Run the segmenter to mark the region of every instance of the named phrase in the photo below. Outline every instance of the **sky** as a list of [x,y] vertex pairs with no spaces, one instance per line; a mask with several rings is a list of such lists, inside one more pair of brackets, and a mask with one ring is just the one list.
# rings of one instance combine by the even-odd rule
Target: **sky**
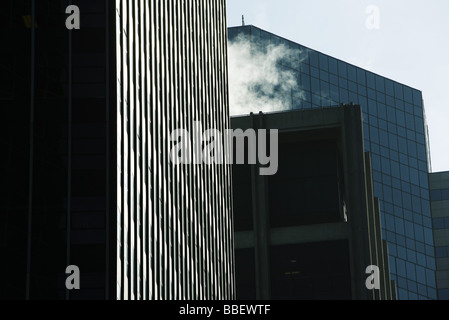
[[246,25],[253,25],[282,37],[407,85],[423,92],[430,142],[432,165],[432,172],[449,171],[449,99],[445,96],[449,96],[449,0],[374,0],[370,1],[362,0],[227,0],[227,18],[229,27],[242,25],[242,14]]

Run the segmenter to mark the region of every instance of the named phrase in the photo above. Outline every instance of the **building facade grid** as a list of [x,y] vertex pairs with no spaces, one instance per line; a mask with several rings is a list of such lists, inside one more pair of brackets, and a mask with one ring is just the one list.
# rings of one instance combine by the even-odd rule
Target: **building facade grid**
[[233,232],[229,166],[212,165],[176,166],[170,163],[171,133],[178,129],[185,129],[192,133],[197,120],[205,129],[212,128],[222,131],[229,126],[227,89],[225,1],[131,1],[116,1],[117,106],[117,149],[117,290],[117,299],[232,299],[234,290],[233,265]]
[[229,28],[229,42],[242,37],[251,44],[251,50],[258,52],[265,50],[270,45],[283,45],[292,54],[278,63],[278,68],[292,72],[296,78],[299,87],[285,92],[278,90],[274,95],[291,98],[289,102],[289,109],[312,109],[352,103],[362,105],[363,111],[365,149],[371,153],[373,165],[374,195],[380,199],[383,237],[389,243],[391,278],[397,282],[399,299],[437,299],[435,276],[435,254],[430,207],[428,171],[430,167],[426,124],[422,92],[332,57],[287,40],[253,26]]
[[436,277],[439,300],[449,300],[449,172],[430,173],[430,187],[431,199],[434,236],[436,255],[436,263],[437,267],[436,272]]

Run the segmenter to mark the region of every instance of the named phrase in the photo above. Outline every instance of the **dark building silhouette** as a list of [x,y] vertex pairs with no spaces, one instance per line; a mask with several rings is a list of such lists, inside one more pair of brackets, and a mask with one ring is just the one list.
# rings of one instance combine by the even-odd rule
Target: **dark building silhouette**
[[436,253],[436,266],[437,264],[436,276],[439,300],[449,300],[449,172],[437,172],[429,174],[431,198],[433,223],[434,229],[434,237]]
[[[363,134],[365,151],[370,151],[373,167],[374,194],[380,201],[383,240],[388,241],[392,279],[396,281],[398,300],[437,299],[437,294],[435,276],[436,264],[429,190],[429,179],[428,174],[430,166],[426,119],[422,93],[418,90],[353,65],[268,32],[254,26],[229,28],[229,43],[243,42],[251,51],[251,56],[256,57],[274,47],[279,52],[287,52],[277,63],[277,68],[296,82],[295,86],[280,86],[264,91],[267,86],[263,79],[249,90],[254,94],[268,100],[285,102],[284,109],[293,110],[306,110],[324,108],[353,103],[361,106],[363,113]],[[246,62],[257,64],[257,60]]]
[[[0,268],[0,297],[8,299],[224,299],[234,297],[233,246],[230,166],[175,166],[170,163],[170,133],[176,129],[192,129],[195,121],[201,122],[204,128],[212,127],[220,130],[229,127],[227,80],[225,1],[180,1],[76,0],[72,1],[34,0],[5,0],[0,5],[0,30],[2,42],[0,57],[1,160],[0,245],[3,258]],[[67,291],[65,268],[76,264],[81,270],[81,290]],[[67,5],[77,5],[80,10],[81,30],[67,30]]]
[[[372,166],[370,154],[364,152],[361,108],[357,106],[343,106],[339,108],[303,111],[292,111],[236,117],[231,119],[233,129],[254,129],[279,130],[279,171],[274,176],[260,176],[257,165],[233,166],[236,257],[236,281],[237,299],[311,300],[382,299],[396,299],[396,288],[390,277],[387,243],[382,239],[379,206],[379,200],[373,196]],[[379,266],[381,289],[369,291],[365,284],[368,277],[365,270],[371,265]]]

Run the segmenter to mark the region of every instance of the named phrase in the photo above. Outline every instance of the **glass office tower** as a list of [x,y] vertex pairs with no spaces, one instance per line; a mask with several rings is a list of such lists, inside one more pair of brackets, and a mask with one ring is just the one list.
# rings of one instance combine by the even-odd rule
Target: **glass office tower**
[[[271,95],[287,98],[287,109],[312,109],[352,103],[361,105],[363,110],[365,150],[371,152],[373,165],[374,195],[380,199],[383,239],[387,239],[390,258],[391,278],[396,281],[399,299],[437,299],[435,276],[435,256],[430,205],[428,172],[429,168],[427,134],[422,92],[342,61],[292,42],[253,26],[228,28],[229,41],[244,41],[250,44],[253,53],[264,51],[270,46],[282,46],[288,49],[289,56],[280,60],[277,67],[293,74],[298,85],[294,89],[286,91],[281,86]],[[264,86],[253,86],[256,91]]]
[[228,105],[225,0],[215,1],[193,0],[183,1],[161,0],[116,0],[114,9],[115,35],[115,51],[116,117],[114,138],[117,142],[116,155],[116,202],[113,206],[117,224],[117,299],[133,299],[138,296],[147,299],[232,299],[234,294],[231,184],[230,167],[217,164],[205,165],[173,165],[170,157],[174,142],[171,135],[178,128],[195,134],[196,122],[200,122],[205,131],[211,128],[224,132],[230,122]]
[[[7,0],[0,3],[0,36],[3,43],[0,50],[0,104],[1,114],[0,205],[0,297],[6,299],[193,299],[231,299],[234,295],[232,216],[230,166],[212,165],[176,166],[170,162],[171,133],[179,128],[193,132],[194,123],[200,122],[205,130],[211,128],[222,130],[229,127],[226,47],[227,39],[225,1],[113,0]],[[66,267],[74,264],[80,268],[81,290],[66,291]],[[66,7],[77,4],[80,11],[80,30],[66,29]]]

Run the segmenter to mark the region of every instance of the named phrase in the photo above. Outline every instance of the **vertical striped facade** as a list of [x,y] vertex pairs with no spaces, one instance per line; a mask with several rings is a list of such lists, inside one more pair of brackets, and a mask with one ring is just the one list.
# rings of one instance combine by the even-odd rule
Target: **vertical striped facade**
[[117,174],[116,215],[117,299],[173,299],[177,300],[230,299],[234,298],[234,266],[231,182],[230,166],[206,165],[176,166],[170,162],[170,153],[173,143],[170,139],[172,132],[178,129],[194,132],[194,122],[199,121],[204,129],[216,129],[222,132],[229,127],[226,44],[227,40],[225,0],[115,0],[116,88],[116,151]]

